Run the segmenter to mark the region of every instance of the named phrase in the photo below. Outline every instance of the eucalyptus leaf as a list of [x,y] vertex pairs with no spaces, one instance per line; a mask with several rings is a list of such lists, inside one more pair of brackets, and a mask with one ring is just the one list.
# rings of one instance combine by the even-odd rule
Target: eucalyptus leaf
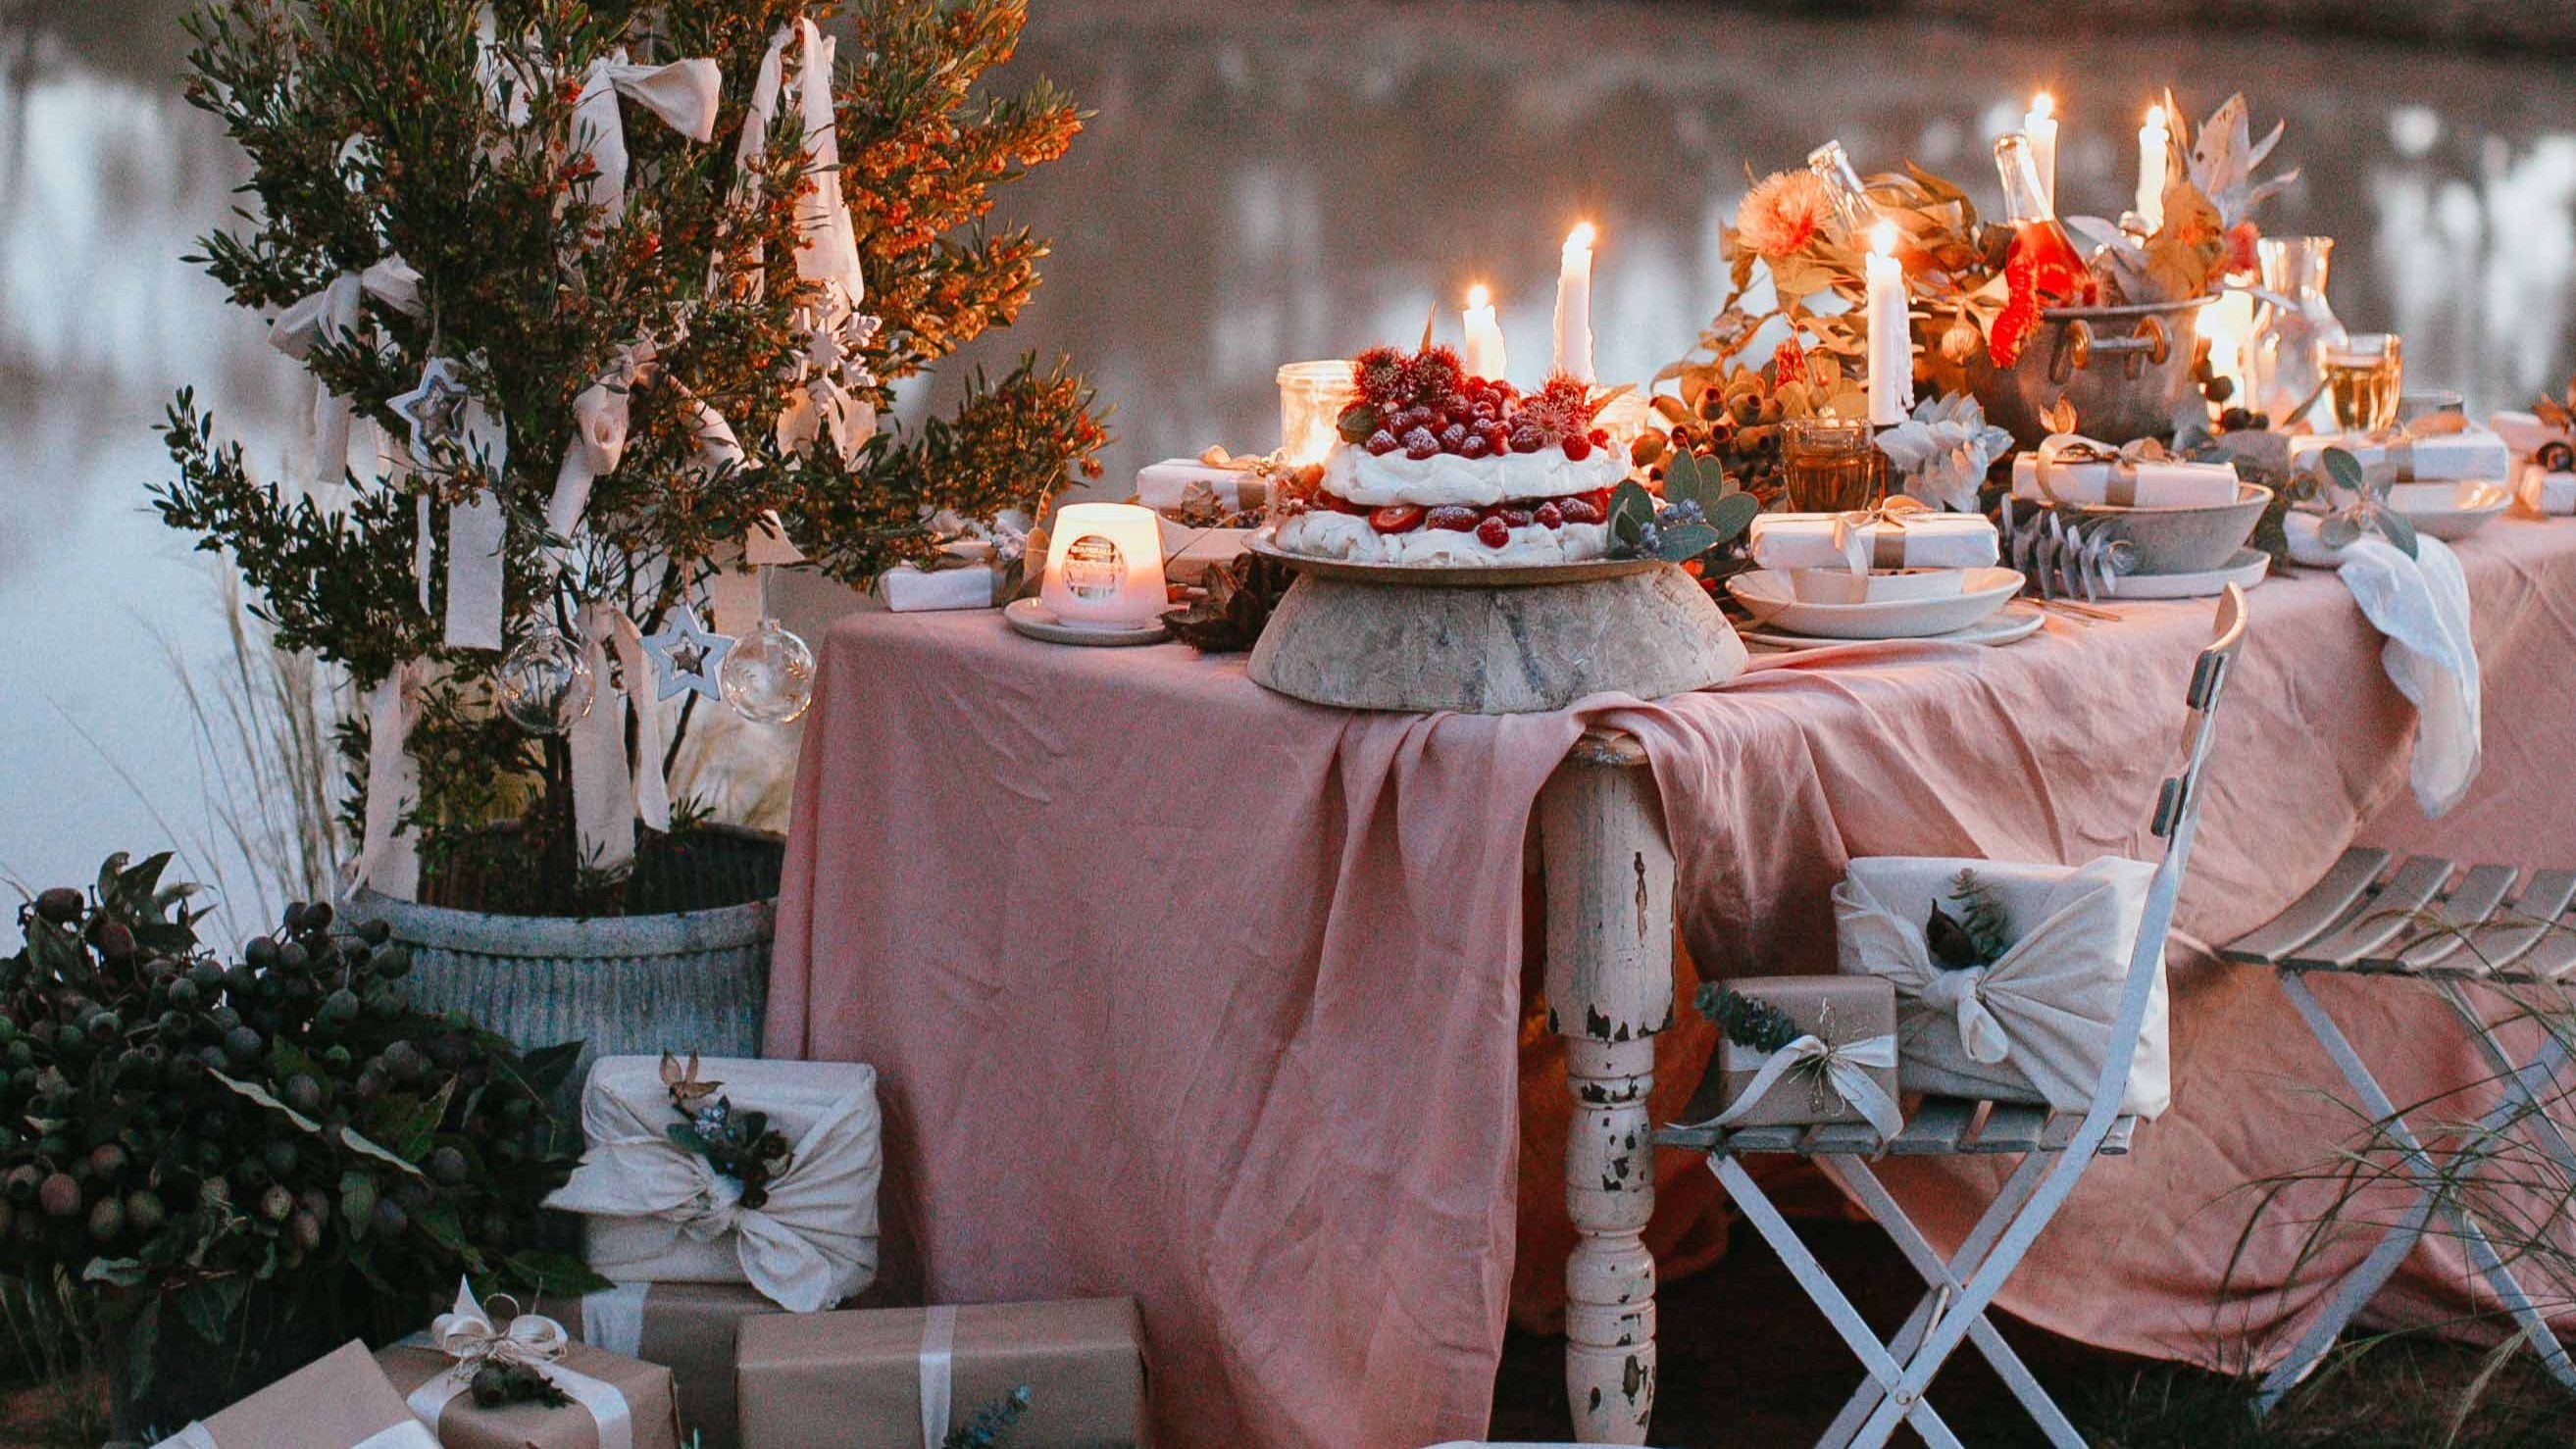
[[2318,541],[2328,549],[2340,549],[2348,546],[2359,539],[2361,531],[2359,523],[2348,515],[2338,514],[2324,520],[2318,527]]
[[345,1127],[340,1130],[340,1144],[356,1155],[375,1159],[416,1178],[425,1176],[415,1165],[358,1132]]
[[81,1274],[81,1281],[85,1283],[103,1283],[122,1288],[136,1287],[146,1281],[146,1272],[141,1261],[130,1257],[114,1258],[93,1258],[85,1265]]
[[280,1113],[302,1131],[312,1134],[321,1134],[321,1124],[290,1107],[262,1086],[235,1078],[223,1072],[209,1069],[208,1075],[227,1088],[259,1105]]
[[1655,512],[1654,498],[1641,486],[1633,481],[1622,481],[1613,492],[1610,512],[1611,535],[1614,540],[1631,548],[1638,547],[1647,527],[1653,523]]
[[1659,541],[1656,555],[1668,562],[1683,562],[1695,557],[1718,545],[1721,540],[1716,530],[1701,522],[1665,529]]
[[2327,448],[2321,455],[2322,465],[2331,482],[2347,491],[2359,495],[2365,493],[2365,476],[2364,469],[2355,455],[2343,448]]
[[2407,519],[2393,512],[2380,511],[2374,516],[2377,527],[2390,543],[2411,558],[2419,557],[2419,545],[2417,531]]
[[1730,542],[1742,535],[1762,509],[1759,501],[1752,494],[1739,491],[1728,493],[1706,508],[1708,525],[1716,533],[1718,544]]

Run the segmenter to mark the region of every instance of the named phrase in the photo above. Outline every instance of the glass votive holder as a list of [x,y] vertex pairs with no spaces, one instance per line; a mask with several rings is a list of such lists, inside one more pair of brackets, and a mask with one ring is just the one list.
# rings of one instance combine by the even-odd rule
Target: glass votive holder
[[1791,511],[1806,513],[1836,513],[1873,507],[1886,480],[1885,458],[1877,446],[1874,431],[1864,419],[1824,416],[1788,419],[1782,425],[1783,488]]
[[2442,414],[2466,415],[2465,398],[2460,392],[2450,389],[2407,390],[2400,395],[2396,419],[2402,426],[2426,417]]
[[1157,621],[1168,606],[1159,524],[1153,510],[1124,503],[1072,503],[1060,509],[1051,526],[1040,595],[1042,605],[1068,627],[1108,631],[1137,628]]
[[1352,365],[1347,359],[1287,363],[1278,369],[1275,377],[1280,391],[1281,446],[1286,461],[1294,465],[1321,462],[1337,437],[1337,415],[1357,397]]

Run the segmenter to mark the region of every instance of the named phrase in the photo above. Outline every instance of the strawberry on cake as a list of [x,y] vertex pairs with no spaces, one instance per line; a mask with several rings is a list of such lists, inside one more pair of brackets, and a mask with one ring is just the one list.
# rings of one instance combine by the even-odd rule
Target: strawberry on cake
[[1505,381],[1468,376],[1452,349],[1438,345],[1410,355],[1388,347],[1370,348],[1353,362],[1358,398],[1339,416],[1339,435],[1312,493],[1284,502],[1274,542],[1288,552],[1360,562],[1429,567],[1550,563],[1601,559],[1607,555],[1609,491],[1629,474],[1628,462],[1595,425],[1588,385],[1560,373],[1534,394],[1519,394]]

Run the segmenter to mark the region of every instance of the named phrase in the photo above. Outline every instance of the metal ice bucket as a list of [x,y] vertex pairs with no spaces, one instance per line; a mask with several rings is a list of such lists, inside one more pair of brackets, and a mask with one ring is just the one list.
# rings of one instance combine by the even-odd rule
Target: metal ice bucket
[[1998,371],[1981,355],[1965,379],[1991,422],[2008,430],[2023,447],[2035,447],[2050,431],[2039,415],[2062,398],[2073,402],[2077,432],[2115,446],[2141,437],[2170,437],[2176,412],[2194,389],[2192,373],[2198,346],[2198,313],[2216,298],[2205,296],[2179,302],[2100,307],[2046,309],[2012,369]]

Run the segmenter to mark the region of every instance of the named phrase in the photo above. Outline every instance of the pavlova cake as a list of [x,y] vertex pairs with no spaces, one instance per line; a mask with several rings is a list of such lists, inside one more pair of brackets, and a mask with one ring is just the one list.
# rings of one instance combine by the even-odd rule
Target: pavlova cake
[[1312,490],[1280,500],[1274,542],[1283,551],[1357,562],[1429,567],[1538,564],[1602,559],[1609,551],[1609,492],[1630,473],[1628,461],[1596,425],[1589,386],[1562,373],[1527,395],[1500,380],[1468,376],[1453,349],[1434,345],[1411,355],[1387,346],[1364,351],[1353,363],[1358,398],[1338,417],[1338,437]]

